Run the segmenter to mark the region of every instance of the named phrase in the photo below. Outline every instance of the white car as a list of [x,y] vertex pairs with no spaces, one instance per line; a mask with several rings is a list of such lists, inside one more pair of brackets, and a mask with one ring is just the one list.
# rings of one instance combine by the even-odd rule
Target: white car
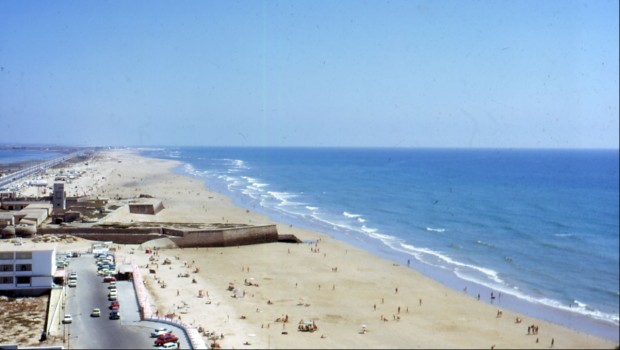
[[101,310],[98,308],[94,308],[91,313],[91,316],[94,317],[100,317],[101,315]]
[[108,299],[114,301],[112,300],[117,300],[117,294],[116,290],[111,290],[109,294],[108,295]]
[[77,272],[72,272],[69,277],[69,279],[77,279],[78,277],[78,276]]
[[167,342],[169,343],[165,343],[158,348],[162,349],[178,349],[178,346],[177,342]]
[[68,286],[71,287],[76,287],[77,285],[77,280],[73,279],[70,279],[68,282]]
[[62,320],[63,325],[64,324],[67,324],[72,323],[72,316],[69,314],[65,314]]
[[151,337],[157,337],[160,335],[173,332],[172,331],[172,330],[168,328],[163,327],[161,328],[155,328],[151,333]]

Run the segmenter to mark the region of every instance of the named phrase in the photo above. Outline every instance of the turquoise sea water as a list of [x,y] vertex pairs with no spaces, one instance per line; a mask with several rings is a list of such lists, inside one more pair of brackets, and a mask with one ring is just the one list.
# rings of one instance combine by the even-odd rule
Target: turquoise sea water
[[[618,340],[619,306],[619,155],[617,150],[469,150],[447,149],[323,149],[301,148],[165,148],[144,152],[146,156],[179,160],[184,164],[178,171],[203,179],[208,187],[229,195],[241,206],[264,213],[279,221],[320,231],[402,264],[410,260],[411,266],[455,289],[467,288],[467,293],[482,300],[612,339]],[[492,291],[497,299],[489,298]]]

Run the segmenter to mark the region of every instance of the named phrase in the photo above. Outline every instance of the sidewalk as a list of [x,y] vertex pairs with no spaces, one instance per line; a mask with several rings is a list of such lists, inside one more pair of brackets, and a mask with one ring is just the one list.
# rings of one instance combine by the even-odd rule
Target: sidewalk
[[58,336],[62,335],[60,329],[62,314],[63,303],[65,294],[64,291],[64,287],[59,288],[55,288],[51,289],[49,298],[45,332],[49,335]]

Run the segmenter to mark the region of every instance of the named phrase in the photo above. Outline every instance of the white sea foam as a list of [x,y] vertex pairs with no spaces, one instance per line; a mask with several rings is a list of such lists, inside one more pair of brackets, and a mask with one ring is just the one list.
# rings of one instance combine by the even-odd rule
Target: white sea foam
[[249,169],[249,168],[243,160],[235,159],[223,158],[219,159],[217,158],[213,160],[225,161],[227,165],[228,165],[234,168],[229,170]]
[[377,232],[378,230],[374,228],[369,228],[364,225],[363,224],[361,230],[366,233],[372,234]]
[[572,233],[571,233],[558,233],[553,235],[556,237],[572,237],[576,235]]
[[[413,252],[417,253],[417,256],[422,257],[426,255],[433,257],[448,265],[449,266],[453,266],[453,269],[459,267],[471,270],[480,273],[488,279],[498,284],[504,284],[504,281],[498,276],[498,272],[491,269],[486,268],[470,264],[466,264],[455,260],[437,251],[432,250],[428,248],[419,248],[409,244],[401,243],[401,246],[407,250],[403,251],[409,253]],[[446,266],[439,264],[435,263],[431,263],[427,261],[422,262],[436,266]]]
[[426,230],[429,231],[442,233],[446,231],[445,230],[444,228],[438,228],[426,227]]
[[[273,198],[274,198],[279,201],[278,206],[291,206],[304,205],[304,203],[292,201],[290,200],[292,199],[300,197],[296,194],[294,194],[286,192],[268,191],[267,193]],[[298,213],[294,213],[286,212],[289,214],[296,214]]]
[[233,167],[241,169],[245,169],[248,167],[244,164],[246,163],[242,160],[236,159],[227,159]]
[[305,208],[313,212],[317,211],[320,208],[316,207],[310,206],[305,206]]
[[577,300],[574,300],[575,305],[580,308],[585,309],[587,308],[587,304],[581,302]]
[[360,217],[358,217],[357,220],[358,222],[362,223],[366,222],[366,220]]
[[359,214],[352,214],[345,211],[345,212],[342,213],[342,215],[348,218],[357,218],[362,216]]
[[198,177],[203,177],[209,173],[206,171],[199,171],[192,166],[194,165],[189,164],[185,164],[184,167],[185,172],[193,176]]

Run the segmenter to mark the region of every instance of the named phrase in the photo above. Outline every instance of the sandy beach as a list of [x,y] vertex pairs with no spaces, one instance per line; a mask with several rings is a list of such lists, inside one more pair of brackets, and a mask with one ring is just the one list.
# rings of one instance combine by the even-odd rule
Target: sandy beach
[[[619,345],[610,341],[493,306],[477,300],[475,296],[452,290],[405,266],[386,260],[317,232],[298,229],[285,223],[277,223],[279,234],[293,234],[305,242],[300,244],[278,243],[222,248],[157,249],[156,261],[150,261],[144,249],[162,246],[161,240],[135,245],[120,246],[119,253],[122,259],[132,259],[140,268],[159,315],[173,314],[184,322],[200,327],[218,336],[217,342],[224,348],[515,348],[613,348]],[[129,151],[110,151],[98,154],[96,161],[81,166],[86,173],[76,181],[76,188],[85,194],[124,198],[146,194],[162,199],[165,209],[156,215],[129,214],[127,206],[122,207],[100,222],[157,222],[263,224],[273,223],[269,218],[233,205],[230,199],[206,188],[199,180],[171,172],[178,162],[140,157]],[[298,330],[300,322],[317,325],[316,332],[303,332]],[[531,334],[532,324],[538,329],[537,334]],[[166,282],[166,288],[161,288],[157,280]],[[171,265],[162,265],[166,258],[171,261]],[[156,273],[149,273],[157,262]],[[205,334],[205,342],[211,342]]]

